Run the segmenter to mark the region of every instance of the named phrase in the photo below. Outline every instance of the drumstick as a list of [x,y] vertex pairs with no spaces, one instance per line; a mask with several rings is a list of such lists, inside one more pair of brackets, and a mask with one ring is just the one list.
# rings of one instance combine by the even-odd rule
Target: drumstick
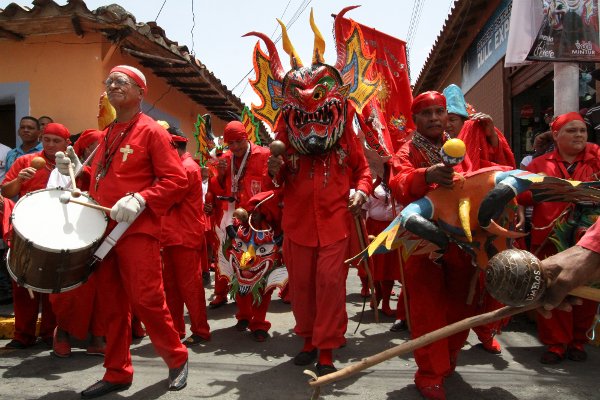
[[81,193],[80,189],[76,187],[75,175],[74,172],[73,167],[73,163],[69,162],[68,167],[69,174],[72,184],[71,184],[73,188],[71,194],[72,196],[76,198],[81,196]]
[[69,196],[68,194],[64,193],[59,198],[60,202],[64,204],[66,204],[70,202],[73,203],[81,205],[87,207],[103,211],[109,213],[111,212],[111,208],[101,206],[96,204],[84,202],[84,201],[77,200]]

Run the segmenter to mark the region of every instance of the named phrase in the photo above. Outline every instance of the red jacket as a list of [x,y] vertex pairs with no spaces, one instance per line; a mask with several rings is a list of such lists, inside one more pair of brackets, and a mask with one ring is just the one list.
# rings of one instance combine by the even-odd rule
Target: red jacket
[[[321,156],[301,155],[288,145],[286,163],[277,179],[279,183],[284,183],[284,201],[282,226],[285,236],[300,245],[313,247],[330,245],[349,236],[352,218],[348,209],[348,201],[351,187],[369,194],[372,190],[372,180],[368,164],[356,136],[348,128],[339,140],[340,152],[332,150]],[[325,183],[325,176],[326,171],[328,175]],[[286,134],[280,134],[284,139]]]
[[597,253],[600,253],[600,223],[594,223],[587,231],[577,244],[577,245],[588,249]]
[[204,233],[205,229],[204,222],[202,183],[201,172],[200,166],[193,160],[190,154],[186,152],[181,156],[182,164],[186,173],[187,179],[187,184],[184,197],[181,201],[170,208],[166,215],[162,217],[161,246],[181,246],[199,249],[204,240]]
[[[536,158],[528,165],[527,170],[532,172],[564,179],[583,181],[588,181],[597,180],[600,172],[600,148],[597,144],[587,143],[585,150],[576,158],[577,164],[573,174],[569,176],[557,148],[552,152],[544,154]],[[531,240],[532,247],[541,245],[553,228],[553,221],[562,213],[569,203],[560,202],[552,202],[534,203],[530,192],[529,191],[520,195],[518,199],[520,204],[527,206],[533,205]],[[538,229],[547,226],[549,226],[545,229]]]
[[[115,124],[107,140],[101,142],[91,164],[91,178],[90,195],[102,206],[111,207],[120,199],[129,193],[138,192],[146,200],[146,208],[124,234],[144,233],[159,239],[161,227],[160,218],[173,204],[179,202],[185,193],[187,185],[187,179],[179,157],[166,130],[145,114],[141,114],[122,141],[114,138],[128,127],[130,123]],[[96,181],[106,149],[106,141],[109,145],[115,140],[116,152],[104,177],[100,178],[96,189]]]
[[31,161],[34,157],[43,157],[46,162],[46,166],[36,171],[36,172],[32,178],[26,181],[22,182],[19,194],[19,198],[30,192],[42,189],[45,189],[53,166],[53,162],[51,163],[49,159],[44,156],[44,151],[34,153],[27,154],[17,158],[7,173],[3,182],[5,184],[10,182],[17,178],[20,171],[25,168],[30,167]]
[[[425,196],[431,190],[437,187],[437,184],[429,184],[425,182],[425,175],[426,169],[432,165],[427,157],[410,140],[404,144],[392,159],[392,171],[393,175],[390,181],[390,188],[396,200],[401,204],[405,206]],[[458,172],[469,170],[468,161],[464,161],[454,168]]]
[[[250,147],[250,153],[247,159],[245,168],[238,184],[238,191],[237,196],[239,201],[236,202],[235,207],[245,207],[248,201],[252,196],[264,191],[272,189],[273,185],[267,173],[267,161],[270,155],[269,149],[249,143]],[[227,169],[224,186],[220,186],[217,175],[210,178],[209,189],[215,196],[231,196],[231,161],[233,157],[231,151],[227,151],[222,156],[227,162]],[[228,207],[227,202],[216,200],[217,204],[220,204],[223,209],[227,210]],[[237,168],[241,163],[242,159],[235,158]]]

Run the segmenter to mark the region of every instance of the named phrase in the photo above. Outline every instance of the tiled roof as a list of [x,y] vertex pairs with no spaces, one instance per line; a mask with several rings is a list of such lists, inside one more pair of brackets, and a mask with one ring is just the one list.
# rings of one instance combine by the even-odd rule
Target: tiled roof
[[187,95],[190,99],[206,108],[209,112],[222,119],[228,121],[232,119],[232,114],[240,115],[244,105],[204,64],[190,54],[188,48],[168,39],[163,29],[154,22],[138,23],[133,15],[120,6],[113,4],[90,11],[83,0],[68,0],[67,5],[61,6],[51,0],[33,0],[33,8],[23,7],[11,2],[5,9],[0,9],[0,38],[19,41],[29,36],[66,33],[74,33],[80,37],[90,32],[101,32],[110,42],[118,43],[120,50],[129,54],[138,59],[142,65],[152,70],[155,75],[164,79],[173,87]]

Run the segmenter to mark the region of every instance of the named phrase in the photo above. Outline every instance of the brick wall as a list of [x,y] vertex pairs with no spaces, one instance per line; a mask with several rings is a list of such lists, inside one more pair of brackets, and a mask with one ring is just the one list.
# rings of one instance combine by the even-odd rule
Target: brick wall
[[503,75],[503,61],[500,61],[465,95],[466,101],[474,106],[476,110],[488,114],[493,118],[495,126],[509,139],[509,132],[505,132],[505,113],[504,98]]

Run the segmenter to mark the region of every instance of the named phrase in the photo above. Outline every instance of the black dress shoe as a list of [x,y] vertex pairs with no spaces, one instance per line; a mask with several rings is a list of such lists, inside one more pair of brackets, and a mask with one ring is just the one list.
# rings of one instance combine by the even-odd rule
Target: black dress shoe
[[171,391],[178,391],[182,389],[187,385],[188,367],[188,362],[187,359],[181,367],[169,369],[169,378],[168,376],[169,388],[167,388]]
[[317,374],[319,377],[330,374],[337,371],[337,367],[336,369],[334,365],[323,365],[319,363],[316,364]]
[[396,320],[390,329],[390,331],[395,332],[399,332],[404,331],[408,329],[407,322],[404,320]]
[[249,321],[245,319],[240,319],[242,320],[238,320],[238,321],[235,326],[234,326],[236,330],[241,332],[246,331],[249,325]]
[[305,366],[310,364],[316,359],[318,351],[316,348],[312,350],[307,352],[308,351],[302,351],[295,356],[294,359],[294,365]]
[[100,380],[86,389],[81,392],[81,399],[90,399],[99,397],[114,391],[120,391],[128,389],[131,385],[131,383],[120,384],[116,383],[112,383],[104,380]]

